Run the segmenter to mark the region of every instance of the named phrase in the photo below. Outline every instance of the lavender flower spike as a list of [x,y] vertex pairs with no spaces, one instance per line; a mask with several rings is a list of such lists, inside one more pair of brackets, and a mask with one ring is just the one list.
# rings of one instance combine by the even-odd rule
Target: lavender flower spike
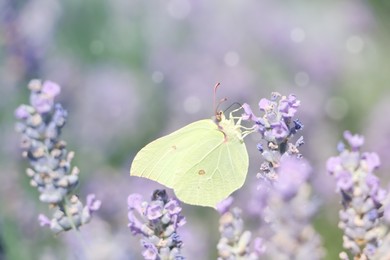
[[219,221],[220,223],[219,230],[221,234],[221,237],[217,246],[219,256],[217,260],[228,260],[239,259],[244,260],[259,259],[259,257],[265,250],[264,244],[259,237],[255,241],[255,246],[252,253],[249,248],[251,241],[251,231],[243,231],[244,225],[243,220],[241,217],[241,210],[236,207],[231,209],[231,205],[233,201],[233,197],[229,197],[222,201],[217,205],[217,209],[221,216]]
[[[344,231],[343,240],[343,245],[345,249],[349,250],[355,259],[372,259],[382,244],[383,237],[384,215],[383,213],[385,200],[387,196],[387,192],[379,186],[379,179],[375,176],[373,172],[380,164],[379,157],[374,153],[360,153],[359,148],[363,145],[364,137],[357,135],[352,135],[349,131],[345,131],[344,137],[348,142],[350,149],[344,148],[338,156],[329,158],[327,164],[328,172],[336,179],[336,189],[341,195],[343,208],[339,213],[340,218],[339,227]],[[347,259],[347,252],[342,252],[339,256],[343,259]]]
[[304,143],[303,138],[299,138],[295,144],[291,143],[290,140],[299,130],[303,129],[303,124],[297,119],[293,119],[300,105],[300,102],[295,95],[291,94],[287,97],[275,92],[271,94],[270,100],[264,98],[259,101],[259,109],[265,114],[261,117],[257,117],[252,111],[248,104],[243,104],[244,112],[242,116],[243,120],[248,120],[253,122],[265,143],[260,145],[261,149],[259,149],[265,161],[261,166],[260,171],[261,178],[266,178],[272,180],[276,178],[275,168],[279,165],[281,158],[283,154],[294,155],[300,156],[298,147]]
[[141,240],[141,245],[143,246],[144,250],[142,254],[145,260],[152,260],[185,259],[181,252],[182,242],[177,232],[177,228],[185,224],[185,219],[181,214],[181,208],[177,200],[169,199],[165,190],[155,190],[152,195],[152,199],[150,203],[143,201],[142,196],[138,194],[131,194],[128,198],[128,205],[129,211],[128,215],[129,223],[128,225],[133,235],[141,234],[143,237]]
[[22,134],[21,141],[21,146],[23,150],[23,157],[27,158],[31,166],[26,172],[30,180],[31,186],[36,187],[40,193],[39,200],[45,203],[49,203],[54,209],[52,220],[40,214],[39,219],[42,226],[48,226],[55,233],[72,229],[77,229],[82,225],[90,221],[92,213],[100,208],[100,201],[96,200],[93,194],[88,195],[87,204],[84,208],[77,196],[71,194],[79,181],[78,175],[79,171],[77,167],[71,167],[71,163],[75,153],[66,151],[66,143],[60,139],[61,131],[66,122],[67,113],[60,104],[55,104],[54,99],[60,92],[60,86],[53,82],[47,81],[42,84],[40,80],[31,80],[28,87],[31,91],[30,100],[30,105],[22,105],[17,108],[15,112],[15,117],[21,121],[16,124],[16,130]]
[[309,180],[312,172],[311,168],[308,163],[304,158],[300,159],[286,156],[281,161],[280,167],[277,169],[278,179],[269,191],[268,206],[263,213],[263,218],[267,221],[269,225],[262,228],[263,234],[271,234],[270,237],[265,238],[267,251],[265,253],[267,259],[322,259],[324,255],[324,250],[321,244],[321,239],[311,224],[312,219],[317,211],[318,206],[318,202],[311,198],[312,190]]
[[298,119],[294,119],[300,104],[295,95],[282,96],[281,94],[274,92],[269,100],[264,98],[259,101],[259,109],[263,113],[263,117],[256,117],[250,108],[246,107],[243,119],[252,120],[255,124],[261,136],[261,142],[256,146],[264,160],[260,167],[260,171],[257,176],[259,180],[258,186],[250,203],[250,209],[253,213],[258,214],[263,224],[260,229],[260,233],[265,243],[266,250],[264,254],[266,259],[322,259],[324,251],[320,237],[311,225],[311,221],[318,208],[318,202],[312,198],[312,189],[309,181],[311,174],[311,168],[307,161],[303,159],[298,149],[304,142],[303,137],[299,137],[296,141],[292,142],[293,136],[304,127]]

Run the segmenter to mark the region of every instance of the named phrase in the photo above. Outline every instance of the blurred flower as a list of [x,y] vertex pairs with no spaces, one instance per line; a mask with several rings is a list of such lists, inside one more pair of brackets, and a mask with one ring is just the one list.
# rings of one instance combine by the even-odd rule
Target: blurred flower
[[259,109],[265,113],[261,118],[255,117],[246,104],[244,118],[254,121],[257,126],[264,144],[258,144],[258,149],[265,161],[261,164],[260,171],[258,175],[259,183],[250,205],[251,208],[255,208],[263,224],[259,229],[266,246],[265,256],[271,259],[316,259],[321,259],[324,254],[320,237],[310,224],[318,208],[318,201],[312,199],[312,189],[309,182],[312,172],[310,165],[299,152],[298,147],[304,144],[302,136],[293,144],[290,140],[296,132],[303,128],[303,124],[297,119],[293,119],[300,104],[295,95],[283,96],[275,92],[271,94],[271,99],[261,99],[259,103]]
[[280,166],[277,170],[278,177],[269,191],[267,202],[267,206],[261,215],[268,225],[262,227],[262,234],[271,234],[263,238],[266,242],[266,250],[265,255],[271,259],[322,259],[324,255],[321,238],[314,229],[311,223],[314,216],[318,209],[318,201],[312,199],[312,188],[309,183],[309,179],[312,173],[311,168],[306,160],[286,156],[281,161]]
[[232,196],[222,201],[217,205],[217,209],[220,214],[219,224],[220,223],[219,229],[221,236],[217,246],[219,256],[217,260],[249,259],[258,259],[265,249],[264,244],[260,238],[256,238],[254,248],[252,251],[249,249],[251,241],[251,231],[244,231],[244,223],[241,217],[241,211],[238,207],[232,208],[231,207],[233,200]]
[[155,190],[153,193],[151,203],[144,202],[141,195],[137,194],[131,194],[128,198],[128,206],[129,210],[128,215],[129,223],[128,225],[133,235],[141,234],[143,237],[141,243],[144,248],[143,253],[144,259],[148,259],[152,260],[157,259],[184,259],[181,253],[182,242],[176,230],[185,224],[185,219],[181,214],[181,208],[176,200],[168,198],[165,190]]
[[87,204],[84,208],[77,196],[71,194],[79,181],[78,177],[79,171],[77,167],[71,167],[71,162],[75,153],[66,151],[66,143],[60,139],[61,131],[66,121],[67,113],[60,104],[54,104],[54,99],[60,92],[60,87],[55,83],[47,81],[42,84],[39,80],[32,80],[29,84],[29,88],[31,92],[30,99],[31,106],[27,105],[21,105],[15,110],[15,115],[20,121],[16,126],[16,130],[22,134],[21,146],[23,150],[23,157],[28,159],[32,168],[28,168],[26,172],[31,179],[30,182],[31,186],[36,187],[40,193],[39,200],[45,203],[49,203],[54,209],[53,217],[51,220],[43,215],[39,215],[39,220],[42,226],[49,226],[54,233],[77,228],[90,221],[92,212],[98,210],[100,206],[100,201],[96,200],[93,194],[87,195]]
[[[349,145],[350,149],[343,149],[338,157],[330,157],[327,163],[327,168],[329,172],[337,180],[337,191],[341,193],[343,209],[340,210],[339,215],[340,219],[339,226],[344,232],[343,239],[343,245],[345,249],[349,250],[355,259],[372,259],[376,251],[381,245],[384,233],[383,221],[386,220],[387,213],[383,214],[385,201],[388,192],[380,187],[379,179],[374,175],[373,170],[377,168],[380,164],[379,157],[374,153],[360,153],[359,148],[364,144],[364,136],[353,135],[348,131],[344,131],[344,137]],[[346,258],[346,252],[340,254]]]

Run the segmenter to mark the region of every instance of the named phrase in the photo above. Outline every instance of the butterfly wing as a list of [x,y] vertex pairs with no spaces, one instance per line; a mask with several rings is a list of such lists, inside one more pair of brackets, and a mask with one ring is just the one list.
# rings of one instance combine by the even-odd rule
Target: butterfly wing
[[246,149],[245,144],[237,139],[226,139],[224,134],[212,120],[208,119],[194,122],[168,135],[154,141],[145,146],[136,156],[131,166],[130,175],[147,178],[158,182],[170,188],[174,188],[175,193],[179,199],[186,203],[195,205],[215,207],[217,203],[229,196],[231,193],[241,187],[244,183],[248,168],[248,155]]
[[147,178],[158,182],[170,188],[174,188],[174,179],[176,171],[180,165],[181,160],[180,158],[185,154],[187,150],[194,146],[194,135],[203,138],[211,129],[217,129],[217,125],[210,120],[201,120],[190,124],[168,135],[162,137],[150,143],[140,150],[135,157],[132,163],[129,175]]
[[174,184],[174,189],[175,193],[179,199],[186,203],[195,205],[215,207],[217,203],[226,198],[233,192],[238,189],[244,184],[249,165],[247,151],[244,143],[237,140],[225,140],[225,136],[220,130],[215,131],[208,131],[202,138],[194,136],[194,144],[183,156],[181,162],[175,175]]

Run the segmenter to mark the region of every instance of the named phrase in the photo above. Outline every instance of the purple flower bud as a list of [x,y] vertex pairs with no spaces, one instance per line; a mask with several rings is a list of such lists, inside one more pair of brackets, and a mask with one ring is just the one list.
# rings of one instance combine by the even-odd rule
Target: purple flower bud
[[344,133],[344,137],[348,142],[352,150],[356,150],[360,148],[364,143],[364,137],[361,135],[356,135],[358,134],[352,135],[350,131],[345,131]]
[[182,209],[179,205],[178,201],[176,200],[170,200],[164,207],[164,209],[168,211],[170,215],[172,215],[180,213]]
[[380,181],[378,177],[373,174],[369,173],[371,174],[368,174],[365,180],[368,187],[370,196],[374,199],[374,201],[381,203],[385,198],[386,194],[385,190],[381,189],[380,186]]
[[300,101],[296,99],[296,96],[292,94],[291,94],[286,98],[282,99],[279,103],[279,107],[278,108],[283,117],[290,118],[294,116],[297,111],[297,109],[300,105]]
[[216,208],[220,215],[221,213],[221,215],[227,212],[230,208],[232,204],[234,199],[232,198],[234,197],[229,196],[229,197],[223,200],[216,205]]
[[352,188],[353,186],[353,182],[352,175],[347,171],[343,171],[336,174],[338,175],[335,176],[337,181],[336,185],[339,190],[343,190],[346,191]]
[[38,219],[39,222],[41,227],[45,226],[49,227],[51,226],[51,222],[49,218],[48,218],[44,215],[43,214],[39,214]]
[[272,135],[277,139],[282,139],[286,138],[289,134],[289,130],[286,124],[282,121],[283,122],[279,122],[272,125]]
[[245,102],[242,106],[242,107],[244,110],[244,114],[242,115],[242,119],[245,120],[251,120],[255,122],[259,121],[259,118],[255,116],[252,110],[248,104],[246,103]]
[[374,153],[364,153],[362,154],[362,158],[366,163],[367,169],[370,173],[371,172],[379,167],[381,163],[378,154]]
[[254,249],[257,253],[258,255],[262,255],[266,250],[266,246],[264,241],[263,239],[258,237],[254,241]]
[[89,194],[88,196],[87,194],[86,205],[90,212],[92,212],[96,211],[100,208],[101,204],[101,201],[96,199],[96,195],[94,194]]
[[258,150],[261,154],[264,150],[263,145],[259,143],[258,142],[257,147]]
[[129,223],[128,226],[133,235],[141,234],[148,235],[143,232],[143,226],[144,224],[135,216],[133,211],[129,211],[128,216]]
[[275,188],[281,193],[284,198],[288,198],[294,195],[298,190],[301,184],[305,182],[308,178],[311,172],[311,168],[306,160],[302,159],[297,159],[294,157],[283,157],[280,163],[279,170],[278,168],[279,178],[275,184]]
[[304,126],[300,120],[298,119],[297,119],[293,121],[294,123],[294,129],[296,130],[300,130],[304,128]]
[[327,169],[330,174],[334,174],[334,173],[337,169],[341,167],[341,162],[340,157],[330,157],[327,161]]
[[141,214],[142,214],[143,210],[142,209],[142,196],[139,194],[131,194],[130,196],[129,194],[127,201],[129,211],[130,210],[134,209]]
[[31,115],[30,112],[31,109],[28,109],[31,107],[24,105],[20,105],[15,111],[15,117],[18,119],[25,119],[29,117]]
[[[129,223],[128,225],[133,235],[141,234],[143,238],[141,241],[145,249],[143,255],[145,259],[165,259],[169,256],[170,259],[180,259],[181,255],[180,251],[182,242],[177,234],[177,228],[185,224],[185,218],[180,214],[181,210],[178,201],[169,198],[165,190],[156,190],[153,192],[151,202],[142,201],[141,195],[137,194],[133,194],[128,197],[128,201],[129,211],[128,215]],[[134,215],[137,210],[139,218]]]
[[146,217],[150,220],[154,220],[160,218],[163,214],[163,205],[159,203],[154,203],[150,205],[146,208]]
[[344,143],[340,141],[337,145],[337,151],[340,153],[344,151],[345,149],[345,144]]
[[60,87],[57,83],[50,81],[45,81],[42,87],[41,92],[53,98],[58,95],[60,94]]
[[158,251],[155,245],[147,241],[143,240],[142,239],[142,244],[145,249],[142,254],[145,260],[155,260],[159,259],[158,255]]
[[265,98],[262,98],[259,102],[259,109],[263,111],[266,111],[270,109],[271,107],[272,109],[272,105],[276,104],[275,103]]

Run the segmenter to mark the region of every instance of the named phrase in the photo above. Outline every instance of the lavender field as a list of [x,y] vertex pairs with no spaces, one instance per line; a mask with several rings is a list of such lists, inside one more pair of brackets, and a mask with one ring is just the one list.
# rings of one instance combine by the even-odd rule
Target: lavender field
[[[0,0],[0,259],[115,259],[390,259],[390,197],[389,193],[390,151],[390,72],[390,5],[385,1],[216,1],[169,0],[165,1],[115,0],[110,1]],[[213,87],[218,83],[217,99],[228,98],[219,106],[226,114],[241,107],[237,114],[245,127],[255,130],[244,138],[250,161],[245,184],[215,208],[189,205],[176,199],[173,190],[151,180],[130,176],[130,167],[137,152],[150,142],[195,121],[215,116],[213,105]]]

